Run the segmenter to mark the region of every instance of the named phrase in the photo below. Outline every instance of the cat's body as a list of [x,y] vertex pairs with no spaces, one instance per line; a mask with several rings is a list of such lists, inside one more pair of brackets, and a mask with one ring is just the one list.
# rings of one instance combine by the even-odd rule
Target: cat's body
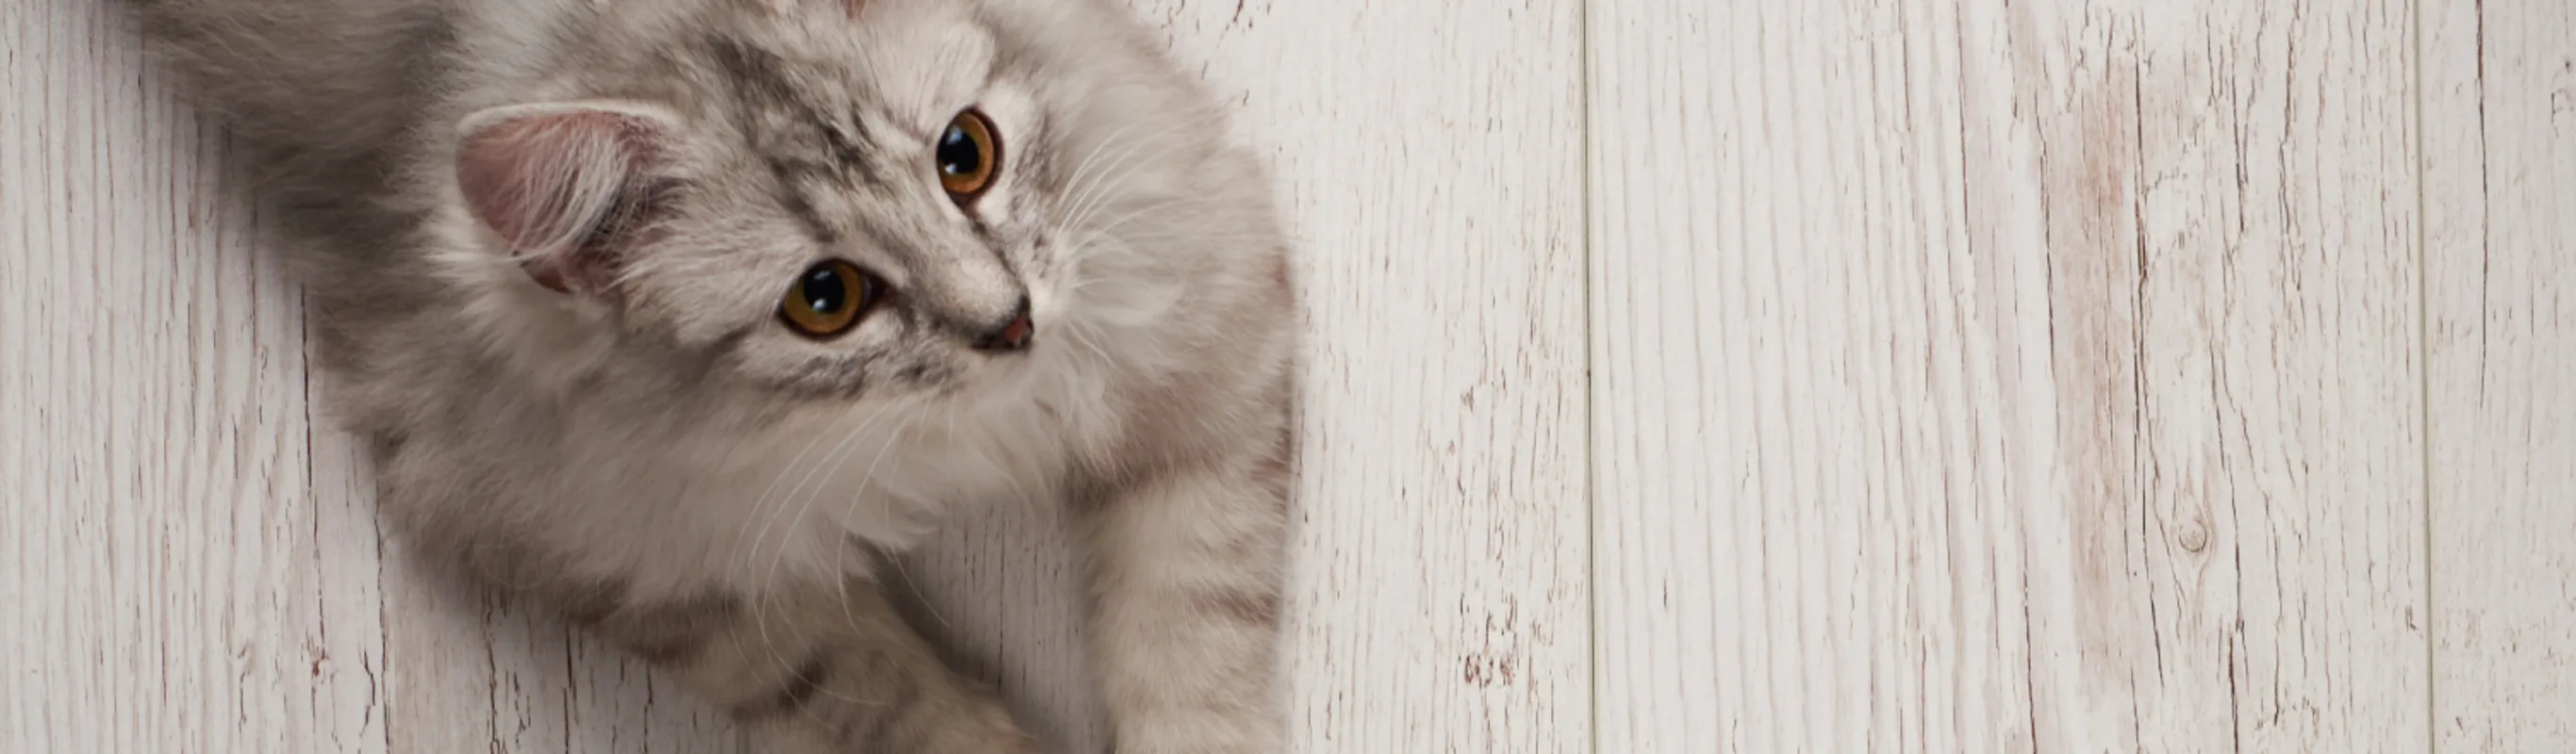
[[1226,145],[1210,104],[1117,8],[1084,0],[135,0],[157,45],[260,157],[310,287],[336,414],[377,442],[382,508],[432,556],[537,602],[662,666],[786,751],[1035,751],[985,691],[949,671],[886,609],[861,546],[901,551],[960,504],[1070,505],[1092,541],[1094,667],[1121,752],[1255,752],[1282,746],[1274,665],[1290,482],[1293,303],[1265,176],[1249,156]]

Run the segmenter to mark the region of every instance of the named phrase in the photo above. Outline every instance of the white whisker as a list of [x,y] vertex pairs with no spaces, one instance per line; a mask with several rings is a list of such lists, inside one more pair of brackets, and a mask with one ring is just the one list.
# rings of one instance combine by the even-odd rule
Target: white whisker
[[[1066,182],[1067,200],[1062,206],[1078,207],[1088,193],[1104,184],[1100,179],[1103,174],[1088,174],[1105,150],[1114,146],[1124,150],[1114,160],[1122,160],[1160,137],[1184,128],[1203,125],[1222,117],[1222,112],[1211,111],[1195,118],[1184,118],[1171,121],[1135,121],[1123,126],[1093,148]],[[1161,123],[1165,128],[1130,142],[1120,142],[1120,138],[1135,128],[1149,123]],[[1086,177],[1094,181],[1092,185],[1082,184]]]
[[1162,129],[1123,145],[1114,162],[1089,177],[1089,185],[1074,185],[1064,205],[1071,210],[1064,212],[1059,227],[1077,228],[1088,221],[1090,215],[1107,203],[1109,185],[1126,177],[1126,171],[1142,167],[1135,160],[1160,137],[1182,129],[1200,126],[1222,117],[1222,113],[1213,111],[1196,118],[1180,119],[1169,123]]
[[[742,548],[742,557],[751,558],[765,545],[773,550],[773,566],[768,572],[774,575],[776,563],[784,559],[788,541],[802,525],[803,510],[790,517],[785,501],[815,477],[828,462],[817,463],[794,485],[773,499],[777,484],[793,474],[795,465],[803,463],[807,453],[800,452],[798,459],[779,471],[772,483],[754,503],[755,511],[763,511],[763,523],[749,548]],[[894,410],[890,407],[854,426],[825,458],[837,456],[856,438],[894,415]],[[783,519],[790,519],[778,542],[774,544],[768,543],[768,532]],[[817,445],[827,433],[818,432],[809,444],[808,450]],[[755,602],[754,619],[760,621],[760,602]],[[771,591],[764,582],[756,591],[763,595]],[[762,623],[763,641],[767,642],[766,625]],[[772,576],[764,575],[761,580],[766,581]],[[746,561],[741,566],[752,565]]]

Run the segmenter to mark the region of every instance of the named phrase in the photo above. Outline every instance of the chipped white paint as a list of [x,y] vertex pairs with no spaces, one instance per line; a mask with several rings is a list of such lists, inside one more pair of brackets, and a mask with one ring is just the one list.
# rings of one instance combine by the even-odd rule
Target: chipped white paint
[[1598,0],[1594,6],[1595,283],[1595,472],[1603,751],[2067,751],[2348,750],[2424,739],[2422,479],[2405,7],[2320,6],[2303,16],[2229,1],[1680,3]]
[[2426,733],[2420,337],[2409,9],[2403,3],[2319,4],[2122,0],[2037,5],[1977,0],[1964,5],[1968,229],[1967,270],[1991,263],[2015,291],[1993,313],[1997,353],[2011,353],[2019,372],[2002,394],[2025,419],[1997,423],[2024,487],[2009,488],[2026,596],[2031,736],[2043,751],[2337,751],[2420,746]]
[[[2540,751],[2576,748],[2576,435],[2576,16],[2559,0],[2420,0],[2416,3],[1599,0],[1538,3],[1133,0],[1237,107],[1236,133],[1272,159],[1299,236],[1308,346],[1298,597],[1287,658],[1302,752],[2205,751]],[[309,407],[299,298],[260,245],[221,139],[176,104],[102,1],[0,3],[0,562],[0,752],[737,752],[737,735],[662,680],[552,622],[425,578],[375,526],[364,458]],[[1097,750],[1077,645],[1077,563],[1042,513],[1008,506],[971,516],[906,566],[930,624],[963,661],[1000,679],[1040,727]]]
[[2433,732],[2446,751],[2576,751],[2576,6],[2559,0],[2427,0],[2424,11],[2427,255],[2432,532]]
[[382,750],[386,731],[380,680],[386,669],[371,512],[336,483],[316,483],[298,297],[255,246],[256,219],[222,196],[235,177],[221,168],[222,141],[137,73],[141,64],[125,29],[87,8],[11,2],[0,16],[0,238],[0,509],[0,752]]

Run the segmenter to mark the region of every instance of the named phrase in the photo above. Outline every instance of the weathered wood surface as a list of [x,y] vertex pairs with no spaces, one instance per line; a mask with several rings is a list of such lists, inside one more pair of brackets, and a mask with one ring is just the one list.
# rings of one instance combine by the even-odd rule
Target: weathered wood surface
[[[2576,13],[2557,0],[2418,0],[2404,3],[1602,0],[1500,5],[1428,0],[1364,4],[1134,0],[1176,51],[1236,105],[1235,134],[1274,163],[1301,250],[1307,380],[1295,615],[1286,656],[1301,752],[2208,751],[2547,751],[2576,742],[2576,305]],[[0,6],[0,471],[0,751],[736,751],[742,744],[722,720],[636,664],[519,607],[463,595],[406,562],[401,538],[377,529],[364,459],[310,404],[300,296],[269,255],[222,136],[178,105],[120,17],[94,0]],[[1082,752],[1100,739],[1078,648],[1076,563],[1044,511],[1004,506],[971,514],[903,569],[929,623],[962,659],[1003,681],[1030,720]]]
[[1602,751],[2352,750],[2425,739],[2424,547],[2414,146],[2408,8],[2204,2],[1696,3],[1598,0],[1593,4],[1595,511]]
[[2543,751],[2576,749],[2576,6],[2550,0],[2427,0],[2423,16],[2427,322],[2429,375],[2433,673],[2430,692],[2434,741],[2447,751]]

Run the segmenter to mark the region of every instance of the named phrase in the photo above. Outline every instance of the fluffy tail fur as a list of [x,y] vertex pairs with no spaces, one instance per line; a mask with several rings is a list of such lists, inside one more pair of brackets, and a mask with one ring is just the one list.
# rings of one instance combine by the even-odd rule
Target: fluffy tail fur
[[396,316],[424,305],[419,288],[368,284],[418,264],[400,251],[420,209],[396,200],[416,127],[442,87],[453,33],[454,0],[120,0],[140,18],[147,47],[161,69],[175,77],[193,106],[224,124],[251,159],[243,161],[261,199],[280,214],[283,257],[309,282],[308,301],[327,315],[315,320],[322,361],[336,369],[360,367],[349,344],[377,318]]
[[380,178],[388,165],[387,145],[397,144],[437,83],[441,48],[448,37],[448,5],[440,0],[123,0],[140,17],[149,47],[164,69],[176,74],[196,106],[214,115],[260,155],[265,166],[309,181],[332,176]]

